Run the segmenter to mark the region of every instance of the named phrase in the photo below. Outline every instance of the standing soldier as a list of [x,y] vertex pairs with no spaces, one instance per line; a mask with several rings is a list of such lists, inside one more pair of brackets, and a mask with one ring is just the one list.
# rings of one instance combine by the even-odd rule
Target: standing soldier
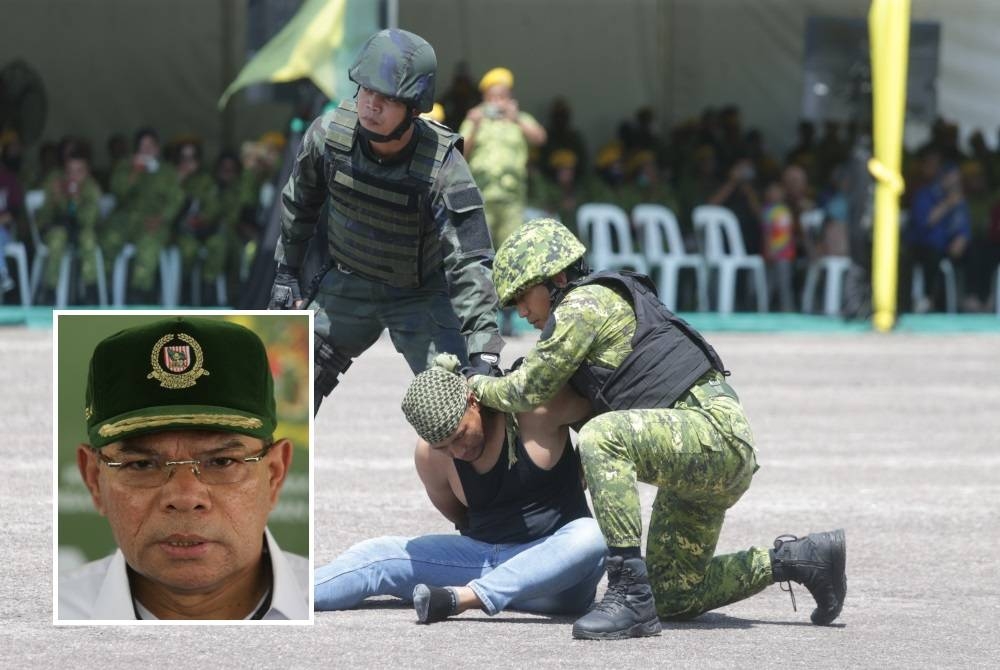
[[[520,110],[518,102],[511,94],[515,79],[508,68],[498,67],[487,72],[478,85],[484,101],[470,110],[460,128],[460,133],[465,139],[464,151],[473,174],[484,195],[486,216],[494,246],[497,250],[507,237],[523,223],[527,192],[529,149],[544,144],[547,136],[543,127],[529,114]],[[504,335],[512,333],[512,314],[506,309],[503,316]]]
[[[746,491],[758,466],[749,424],[717,353],[699,333],[661,305],[650,278],[632,273],[604,272],[589,274],[582,259],[586,249],[564,226],[549,218],[525,223],[496,253],[496,285],[502,305],[513,304],[541,333],[539,341],[516,370],[501,378],[471,377],[472,390],[483,405],[505,412],[520,412],[545,403],[567,384],[590,401],[594,415],[579,431],[579,449],[596,516],[609,547],[608,587],[602,602],[573,625],[574,638],[607,639],[655,635],[661,631],[659,617],[684,620],[751,596],[774,582],[795,581],[805,585],[818,603],[811,621],[827,625],[839,615],[846,592],[844,531],[840,530],[803,537],[781,536],[771,550],[756,547],[731,555],[713,556],[725,514]],[[637,480],[658,486],[647,539],[648,568],[640,553],[642,526]]]
[[426,368],[438,352],[451,352],[484,373],[495,368],[503,342],[496,327],[497,300],[491,277],[492,247],[484,216],[482,196],[461,153],[461,137],[446,128],[417,116],[432,109],[437,58],[430,44],[411,32],[389,28],[369,37],[348,74],[359,87],[357,96],[316,119],[306,131],[289,180],[282,193],[282,229],[276,252],[278,264],[270,308],[297,308],[305,304],[298,276],[323,206],[329,197],[327,230],[329,261],[316,281],[315,295],[305,296],[316,313],[315,410],[353,360],[371,346],[385,328],[415,374]]

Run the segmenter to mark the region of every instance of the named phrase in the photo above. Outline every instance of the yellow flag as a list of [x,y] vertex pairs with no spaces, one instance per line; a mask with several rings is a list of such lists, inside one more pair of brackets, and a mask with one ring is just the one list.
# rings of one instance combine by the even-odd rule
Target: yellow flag
[[344,23],[347,0],[306,0],[288,24],[259,51],[243,68],[237,77],[226,89],[220,98],[218,106],[221,110],[235,92],[248,85],[264,82],[286,82],[307,77],[329,98],[334,99],[337,74],[335,64],[335,54],[344,41]]
[[905,116],[910,12],[910,0],[873,0],[869,14],[869,31],[873,93],[873,124],[874,156],[869,163],[869,169],[876,180],[873,241],[873,285],[874,327],[881,332],[889,331],[895,323],[898,273],[899,217],[899,197],[905,187],[900,173],[902,140]]

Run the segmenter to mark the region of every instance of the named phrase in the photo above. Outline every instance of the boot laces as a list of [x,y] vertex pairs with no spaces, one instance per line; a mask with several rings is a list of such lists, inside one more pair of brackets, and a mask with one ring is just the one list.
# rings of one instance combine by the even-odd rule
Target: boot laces
[[[783,591],[789,592],[794,612],[797,612],[797,606],[791,580],[787,580],[784,582],[779,582],[779,588]],[[774,542],[774,549],[777,551],[786,542],[792,542],[800,540],[797,536],[786,534],[776,538]]]
[[609,583],[601,602],[596,605],[594,609],[600,611],[607,613],[612,613],[617,609],[623,607],[627,607],[627,602],[628,580],[624,572],[615,583]]

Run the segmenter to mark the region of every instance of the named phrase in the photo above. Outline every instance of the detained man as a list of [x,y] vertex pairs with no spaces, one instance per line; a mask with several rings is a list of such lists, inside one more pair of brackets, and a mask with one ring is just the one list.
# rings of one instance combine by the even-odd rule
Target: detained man
[[569,439],[567,427],[586,406],[578,396],[565,393],[532,413],[505,414],[486,409],[472,396],[465,378],[457,372],[458,358],[440,354],[431,368],[418,375],[409,386],[401,407],[420,438],[415,451],[416,470],[432,503],[445,518],[454,523],[460,534],[440,534],[417,537],[382,537],[358,543],[315,574],[315,609],[337,610],[354,608],[370,596],[390,595],[414,604],[419,623],[433,623],[472,608],[494,615],[506,609],[548,614],[584,613],[593,602],[607,550],[602,535],[587,506],[584,495],[579,458]]

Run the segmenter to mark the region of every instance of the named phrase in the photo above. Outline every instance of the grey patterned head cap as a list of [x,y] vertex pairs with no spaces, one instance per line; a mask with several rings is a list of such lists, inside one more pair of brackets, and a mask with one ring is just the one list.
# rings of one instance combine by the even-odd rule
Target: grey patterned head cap
[[415,377],[411,383],[403,399],[401,407],[408,421],[422,439],[432,444],[443,442],[455,432],[467,409],[469,393],[469,386],[464,376],[457,372],[445,368],[436,360],[435,365]]

